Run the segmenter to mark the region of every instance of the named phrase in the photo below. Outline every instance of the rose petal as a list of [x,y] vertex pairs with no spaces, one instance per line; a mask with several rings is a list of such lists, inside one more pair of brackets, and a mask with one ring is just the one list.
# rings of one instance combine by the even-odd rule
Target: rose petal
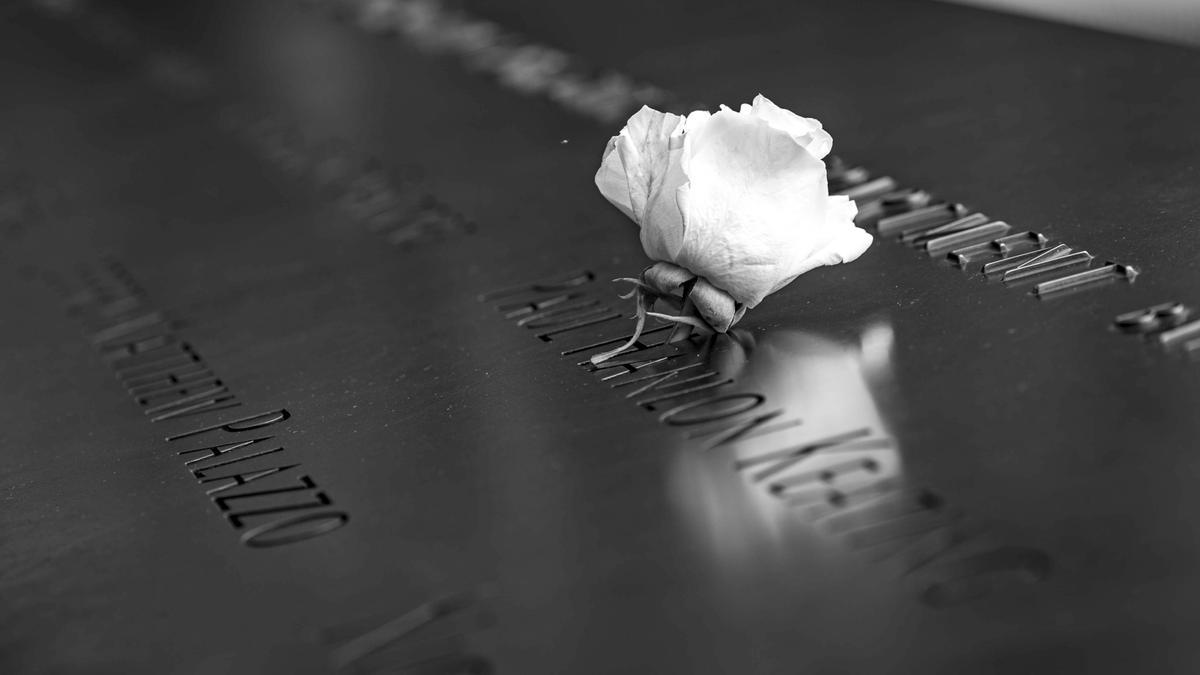
[[646,222],[653,226],[643,226],[640,238],[647,255],[655,260],[674,261],[683,245],[686,227],[683,216],[676,199],[678,189],[688,181],[682,167],[682,154],[688,135],[700,131],[711,115],[705,111],[695,111],[687,116],[670,140],[671,147],[667,172],[660,184],[658,192],[650,200]]
[[595,182],[601,194],[627,217],[637,222],[634,216],[631,196],[629,190],[629,183],[620,154],[616,150],[619,137],[613,137],[606,147],[600,167],[595,177]]
[[817,159],[823,159],[832,149],[832,136],[822,129],[821,123],[817,119],[803,117],[778,106],[761,94],[755,97],[752,106],[742,105],[741,111],[765,120],[772,126],[790,134]]
[[816,222],[823,223],[828,199],[823,164],[786,133],[757,118],[727,110],[712,115],[704,125],[686,135],[681,165],[689,182],[679,189],[678,203],[684,219],[684,241],[675,261],[730,294],[737,301],[753,308],[785,277],[790,275],[792,261],[805,258],[812,250],[811,237],[804,232]]
[[779,281],[770,292],[774,292],[785,286],[799,276],[817,267],[851,262],[861,256],[873,242],[873,237],[864,230],[854,225],[854,218],[857,213],[857,207],[853,201],[843,196],[834,196],[828,198],[825,222],[817,230],[813,249],[809,254],[793,260],[788,275]]
[[667,176],[670,165],[670,138],[682,125],[685,119],[681,116],[657,111],[644,106],[632,116],[618,138],[616,150],[620,155],[628,179],[630,196],[633,210],[639,224],[645,223],[650,201],[662,188],[662,183]]

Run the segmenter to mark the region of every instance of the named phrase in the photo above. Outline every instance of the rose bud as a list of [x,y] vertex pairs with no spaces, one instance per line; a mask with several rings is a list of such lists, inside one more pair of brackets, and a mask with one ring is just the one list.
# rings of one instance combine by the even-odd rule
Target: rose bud
[[[760,95],[737,111],[722,106],[718,112],[694,111],[685,117],[642,107],[608,143],[595,179],[601,194],[638,225],[644,251],[656,264],[635,280],[640,333],[647,315],[717,332],[726,332],[744,313],[800,275],[816,267],[854,261],[872,244],[871,235],[854,225],[855,203],[845,196],[829,196],[825,165],[821,160],[832,148],[832,139],[817,120],[795,115]],[[650,312],[655,300],[673,297],[676,290],[684,294],[683,314],[674,316]],[[592,358],[596,363],[612,357],[636,343],[637,335],[625,346]]]

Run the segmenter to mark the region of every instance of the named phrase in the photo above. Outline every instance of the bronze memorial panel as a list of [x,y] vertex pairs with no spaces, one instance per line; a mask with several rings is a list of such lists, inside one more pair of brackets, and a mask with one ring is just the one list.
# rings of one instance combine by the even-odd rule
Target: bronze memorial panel
[[[1192,673],[1200,670],[1191,612],[1200,610],[1200,540],[1191,530],[1200,398],[1200,52],[936,2],[535,2],[531,0],[227,0],[206,3],[24,2],[0,11],[0,459],[0,672],[19,673]],[[676,111],[749,101],[757,92],[824,122],[837,141],[827,165],[832,189],[855,199],[875,244],[854,264],[816,269],[764,301],[727,336],[667,341],[672,329],[652,324],[629,351],[595,366],[588,358],[629,338],[633,305],[611,281],[647,266],[635,227],[597,193],[593,180],[605,143],[640,104]]]

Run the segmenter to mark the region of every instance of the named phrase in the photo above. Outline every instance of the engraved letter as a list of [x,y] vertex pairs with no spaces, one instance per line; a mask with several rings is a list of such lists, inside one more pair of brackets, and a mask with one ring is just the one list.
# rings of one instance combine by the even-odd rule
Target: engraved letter
[[265,548],[294,543],[322,535],[340,528],[348,522],[349,517],[346,513],[337,511],[293,516],[264,524],[248,530],[240,537],[244,545],[254,548]]
[[226,422],[216,424],[180,434],[165,437],[168,442],[215,430],[223,430],[229,433],[238,433],[267,426],[287,420],[292,415],[285,409],[279,409],[274,411],[253,415]]

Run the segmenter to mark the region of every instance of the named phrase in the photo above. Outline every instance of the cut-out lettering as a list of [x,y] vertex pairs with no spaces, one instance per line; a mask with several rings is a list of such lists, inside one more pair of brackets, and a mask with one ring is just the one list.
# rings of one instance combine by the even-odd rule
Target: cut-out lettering
[[138,359],[121,361],[110,364],[118,378],[123,380],[148,376],[193,363],[203,362],[201,358],[187,342],[175,342],[161,353],[147,354],[142,358]]
[[1046,297],[1063,292],[1122,279],[1132,282],[1139,275],[1139,270],[1133,266],[1111,263],[1101,267],[1037,284],[1032,292],[1040,297]]
[[168,319],[160,312],[152,311],[141,315],[126,319],[117,324],[108,327],[93,333],[90,337],[93,344],[99,345],[151,328],[168,328]]
[[246,531],[241,536],[241,542],[248,547],[257,548],[269,548],[296,543],[317,537],[341,528],[349,522],[349,515],[344,512],[336,511],[292,516],[262,524]]
[[505,313],[503,318],[514,319],[568,302],[583,297],[583,293],[564,293],[547,298],[528,301],[504,304],[497,306],[497,310]]
[[988,223],[991,219],[984,213],[975,213],[949,222],[937,221],[932,221],[916,226],[906,228],[900,237],[900,242],[917,247],[924,247],[928,241],[935,238],[970,229]]
[[1084,250],[1057,258],[1045,260],[1040,262],[1036,259],[1017,267],[1004,272],[1002,278],[1004,282],[1010,282],[1041,275],[1069,268],[1089,265],[1094,257]]
[[1200,320],[1197,320],[1160,332],[1157,337],[1158,341],[1165,346],[1173,345],[1200,335]]
[[1032,249],[1042,249],[1048,242],[1047,237],[1040,233],[1028,231],[997,238],[993,243],[998,251],[1006,256]]
[[1005,234],[1011,230],[1011,226],[1003,221],[995,221],[960,231],[930,238],[924,244],[926,253],[932,256],[943,254],[952,249],[977,243],[989,241]]
[[236,457],[220,462],[214,464],[201,467],[194,467],[190,469],[194,477],[201,482],[209,482],[209,481],[228,477],[229,476],[215,477],[209,477],[209,473],[231,465],[252,460],[284,451],[284,447],[280,446],[274,448],[266,449],[244,455],[240,455]]
[[785,449],[760,454],[735,461],[735,468],[741,471],[766,464],[767,468],[761,470],[752,475],[752,482],[760,482],[785,470],[802,461],[810,455],[827,448],[836,448],[850,441],[863,438],[870,434],[870,428],[862,428],[836,434]]
[[193,402],[197,396],[203,397],[226,392],[227,390],[220,378],[215,376],[209,376],[194,382],[179,383],[152,390],[148,393],[133,398],[138,405],[148,408],[150,412],[156,412],[185,403]]
[[[185,460],[185,465],[190,465],[210,459],[220,458],[229,453],[261,443],[273,440],[274,436],[267,436],[243,441],[208,447],[189,450],[178,451],[177,454],[182,456],[197,453],[205,453],[197,457],[192,457]],[[214,464],[208,468],[213,468]]]
[[[647,386],[653,386],[653,382],[661,382],[667,379],[672,379],[682,372],[704,367],[704,363],[692,363],[664,370],[658,370],[649,374],[629,378],[610,385],[614,389],[635,385],[640,385],[634,394],[625,396],[629,398],[645,391]],[[651,360],[623,364],[621,369],[617,373],[603,376],[601,381],[607,381],[619,376],[625,376],[641,367],[646,367],[663,363],[671,358],[680,358],[684,355],[670,355]],[[606,368],[595,371],[601,374]]]
[[1179,325],[1191,315],[1191,309],[1182,303],[1176,302],[1166,302],[1119,315],[1112,321],[1118,328],[1130,332],[1146,333],[1159,332]]
[[521,294],[530,293],[558,293],[571,290],[595,280],[595,274],[588,270],[576,270],[558,276],[499,289],[481,294],[478,299],[483,302],[491,302]]
[[884,176],[865,183],[843,189],[832,194],[845,196],[856,201],[869,199],[886,194],[895,190],[897,186],[896,182],[892,177]]
[[558,326],[584,318],[606,313],[612,311],[606,307],[597,307],[601,301],[593,299],[588,299],[556,307],[549,308],[522,318],[517,321],[515,325],[532,329],[538,329]]
[[585,318],[553,330],[541,332],[536,335],[537,338],[545,342],[552,342],[555,336],[561,336],[562,334],[583,328],[600,324],[616,319],[621,318],[621,314],[606,308],[602,308],[594,318]]
[[968,213],[964,205],[956,203],[942,203],[925,207],[901,214],[885,217],[879,220],[876,231],[883,237],[899,236],[911,230],[925,228],[953,221],[963,217]]
[[[610,347],[625,343],[633,337],[633,333],[572,348],[559,352],[563,356],[567,356],[582,353],[598,352]],[[662,346],[666,342],[645,343],[640,340],[632,345],[626,354],[655,347]],[[642,337],[663,333],[673,329],[673,326],[665,326],[646,330],[641,333]],[[578,365],[585,366],[593,365],[588,361],[579,362]]]
[[130,376],[118,371],[117,377],[130,393],[135,395],[144,393],[172,385],[196,380],[202,378],[212,376],[213,372],[206,364],[188,358],[181,360],[177,360],[169,366],[155,370],[146,370]]
[[780,431],[800,426],[803,422],[800,418],[768,423],[783,415],[784,409],[778,409],[771,412],[734,421],[728,426],[719,425],[707,430],[694,431],[687,436],[691,439],[701,438],[705,436],[716,434],[707,444],[706,449],[714,449],[721,446],[767,435]]
[[[453,635],[461,634],[460,622],[455,619],[470,619],[479,608],[479,598],[476,593],[456,593],[423,604],[364,632],[344,640],[330,653],[331,664],[337,671],[363,665],[373,672],[399,672],[416,658],[429,661],[431,654],[413,654],[412,650],[403,648],[416,643],[419,636],[428,634],[441,625]],[[371,657],[385,653],[395,654],[394,658],[385,659],[384,663],[374,662]],[[441,655],[452,654],[458,650],[443,650]],[[491,672],[486,670],[469,672]]]
[[225,514],[231,525],[236,528],[244,527],[246,519],[276,514],[310,510],[316,508],[321,508],[332,505],[332,500],[323,492],[313,492],[313,501],[294,503],[289,503],[244,511],[233,512]]
[[[264,497],[273,497],[277,495],[313,490],[317,487],[313,480],[308,475],[303,475],[294,478],[301,484],[292,486],[254,491],[212,498],[213,503],[223,511],[230,511],[229,502],[241,499],[260,499]],[[255,472],[255,477],[248,479],[239,474],[235,477],[230,477],[234,482],[234,486],[242,485],[290,470],[299,465],[289,465],[259,472]],[[222,486],[209,491],[210,494],[230,488]]]
[[157,422],[240,406],[241,404],[231,392],[226,387],[222,385],[166,403],[147,408],[144,413],[149,416],[152,422]]
[[1072,252],[1072,248],[1064,244],[1059,244],[1051,248],[1035,250],[1030,252],[1005,257],[1000,260],[987,263],[982,267],[982,271],[986,276],[1001,275],[1010,270],[1035,261],[1043,261],[1064,256]]
[[291,413],[287,410],[282,408],[275,410],[242,417],[231,421],[219,423],[194,430],[166,437],[166,441],[170,442],[212,431],[223,431],[227,433],[238,433],[257,429],[279,423],[290,419]]
[[1006,579],[1014,579],[1026,583],[1038,583],[1049,577],[1052,571],[1052,564],[1048,555],[1036,549],[1005,546],[973,555],[936,566],[933,570],[938,579],[929,583],[920,594],[921,600],[933,608],[946,608],[994,593],[1002,588]]
[[[671,354],[632,363],[623,363],[614,368],[612,366],[596,368],[594,372],[603,373],[607,370],[613,370],[617,372],[603,374],[600,379],[606,381],[618,378],[623,378],[620,382],[610,385],[614,388],[623,386],[654,377],[654,375],[650,375],[628,379],[624,379],[627,375],[637,372],[642,369],[661,364],[674,359],[682,358],[683,354]],[[696,363],[687,367],[697,367],[703,364]]]
[[766,400],[764,396],[754,393],[737,393],[723,395],[682,404],[661,414],[659,419],[662,423],[672,426],[687,426],[712,422],[743,414],[763,404]]
[[162,334],[121,343],[105,345],[101,352],[101,358],[107,362],[125,362],[125,360],[138,355],[151,353],[164,349],[170,349],[180,341],[172,332]]
[[[635,404],[650,411],[656,410],[656,406],[663,402],[711,390],[733,383],[732,379],[727,378],[709,382],[704,381],[720,375],[714,371],[709,372],[681,379],[667,384],[655,383],[644,388],[643,393],[649,393],[654,390],[670,389],[670,391],[659,393],[653,396],[637,400]],[[683,387],[675,390],[674,387]]]
[[[217,481],[230,481],[206,490],[210,496],[236,487],[243,486],[270,476],[297,468],[299,464],[292,464],[243,473],[238,473],[201,479],[200,483],[211,483]],[[307,487],[297,488],[287,488],[288,491],[308,489],[315,487],[310,480],[302,481]],[[259,496],[263,494],[274,494],[268,491],[267,493],[251,493],[244,496]],[[223,502],[218,502],[214,500],[222,510],[228,510]]]

